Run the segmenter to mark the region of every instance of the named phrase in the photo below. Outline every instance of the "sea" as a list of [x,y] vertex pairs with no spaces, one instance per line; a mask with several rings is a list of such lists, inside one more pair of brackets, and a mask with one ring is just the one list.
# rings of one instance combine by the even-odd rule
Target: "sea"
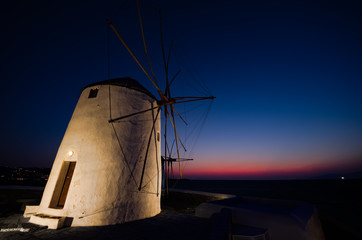
[[302,200],[314,202],[335,201],[333,202],[353,201],[357,199],[362,199],[360,195],[362,184],[362,179],[351,179],[347,180],[337,179],[331,180],[171,180],[169,186],[174,188],[217,193],[230,194],[240,196],[249,196],[273,198],[279,198],[295,200]]

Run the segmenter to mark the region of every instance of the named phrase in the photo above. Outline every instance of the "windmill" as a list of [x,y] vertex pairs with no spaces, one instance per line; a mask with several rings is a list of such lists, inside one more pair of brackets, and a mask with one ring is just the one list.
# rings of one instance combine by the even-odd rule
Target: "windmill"
[[[150,74],[138,59],[122,37],[114,24],[108,18],[107,22],[127,51],[137,64],[152,84],[156,89],[160,99],[158,102],[157,115],[163,109],[164,119],[164,156],[162,157],[164,164],[164,168],[166,188],[166,192],[168,192],[168,180],[170,173],[172,170],[172,163],[178,161],[179,175],[180,179],[182,179],[181,161],[188,161],[193,159],[180,158],[180,147],[182,147],[186,153],[186,149],[178,133],[176,125],[175,116],[176,114],[183,123],[187,125],[186,121],[182,117],[175,107],[175,105],[185,103],[207,100],[212,100],[216,98],[214,96],[202,97],[194,96],[180,97],[176,97],[171,94],[171,86],[181,71],[180,70],[170,79],[169,66],[171,52],[172,50],[173,42],[172,40],[167,56],[166,54],[163,37],[162,16],[160,8],[157,10],[159,15],[160,29],[161,44],[163,63],[165,74],[166,87],[163,92],[160,88],[154,71],[152,66],[148,52],[140,8],[139,0],[136,0],[138,16],[144,50],[147,61],[150,70]],[[171,157],[171,153],[168,148],[167,137],[167,127],[168,119],[172,126],[177,155],[177,159]],[[128,115],[109,120],[111,121],[115,121],[147,112],[155,109],[156,107],[144,110]],[[139,190],[141,190],[143,181],[145,166],[146,166],[148,149],[147,149],[139,186]]]
[[[127,77],[107,80],[94,83],[85,87],[82,91],[55,158],[40,204],[36,206],[27,206],[24,215],[30,218],[31,223],[47,226],[56,229],[64,225],[77,226],[96,226],[116,224],[156,216],[161,210],[161,144],[160,138],[161,126],[160,113],[163,108],[165,119],[165,140],[167,140],[167,121],[171,122],[177,151],[177,159],[173,158],[166,142],[164,155],[166,186],[168,190],[167,179],[173,162],[177,162],[181,166],[179,147],[185,148],[176,129],[176,115],[185,122],[174,106],[178,104],[215,98],[213,97],[173,97],[170,87],[176,78],[178,73],[173,78],[169,78],[168,69],[170,54],[166,56],[162,42],[163,59],[166,75],[166,85],[164,92],[160,89],[148,56],[138,1],[137,2],[138,12],[145,52],[152,74],[148,73],[127,45],[114,26],[109,20],[108,23],[122,43],[156,89],[159,95],[160,100],[134,79]],[[162,39],[162,27],[160,23],[161,33]],[[182,177],[180,167],[180,179]]]

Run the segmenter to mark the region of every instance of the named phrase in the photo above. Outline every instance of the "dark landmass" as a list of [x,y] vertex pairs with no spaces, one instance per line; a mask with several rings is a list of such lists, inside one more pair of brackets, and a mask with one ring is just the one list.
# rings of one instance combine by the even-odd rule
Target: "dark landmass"
[[11,185],[34,186],[45,186],[49,176],[51,168],[28,168],[14,167],[0,166],[0,185]]

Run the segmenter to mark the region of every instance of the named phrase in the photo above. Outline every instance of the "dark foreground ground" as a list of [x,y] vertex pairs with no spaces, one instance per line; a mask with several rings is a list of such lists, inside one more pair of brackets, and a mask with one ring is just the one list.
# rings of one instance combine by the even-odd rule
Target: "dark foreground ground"
[[[204,234],[209,234],[207,229],[208,221],[204,219],[198,218],[188,214],[167,213],[164,212],[152,218],[116,225],[100,227],[70,227],[57,230],[49,230],[46,228],[40,228],[28,223],[29,224],[22,224],[24,228],[31,227],[30,232],[23,232],[0,233],[0,239],[19,240],[47,239],[62,240],[73,240],[71,239],[84,240],[97,239],[104,240],[119,239],[132,240],[130,239],[138,240],[159,239],[163,240],[170,239],[210,239]],[[16,222],[22,215],[12,215],[12,223]]]
[[19,240],[47,239],[62,240],[68,240],[75,239],[79,240],[100,239],[110,240],[117,239],[127,240],[136,239],[156,239],[161,240],[180,239],[210,239],[210,222],[206,219],[202,219],[194,216],[195,207],[206,201],[216,200],[216,198],[190,194],[178,193],[171,193],[167,199],[163,199],[162,204],[162,212],[158,215],[151,218],[117,225],[100,227],[79,227],[65,228],[57,230],[50,230],[45,227],[41,227],[27,222],[29,220],[22,217],[23,210],[26,204],[39,204],[43,192],[39,190],[18,190],[0,189],[0,228],[5,229],[22,227],[25,228],[30,228],[30,232],[0,232],[0,239]]
[[234,195],[293,200],[301,200],[309,203],[315,205],[318,211],[323,229],[327,240],[336,239],[362,239],[362,196],[361,192],[362,186],[362,179],[353,179],[345,180],[338,179],[334,180],[293,180],[277,181],[233,180],[194,180],[174,181],[171,185],[176,188],[208,192],[214,192]]
[[[198,195],[179,193],[171,193],[168,198],[162,200],[162,213],[152,218],[117,225],[102,227],[76,227],[57,230],[51,230],[28,223],[22,216],[25,204],[38,204],[42,194],[42,190],[30,190],[0,189],[0,228],[14,228],[19,227],[30,228],[29,232],[23,233],[19,232],[5,233],[0,232],[0,239],[12,239],[16,240],[33,239],[127,239],[210,239],[211,227],[209,220],[195,217],[194,212],[196,206],[203,202],[216,199]],[[242,196],[247,196],[296,200],[301,200],[311,203],[317,207],[324,232],[327,240],[340,239],[362,239],[362,198],[361,194],[362,180],[320,180],[302,181],[178,181],[171,185],[177,188],[199,191],[232,194]]]

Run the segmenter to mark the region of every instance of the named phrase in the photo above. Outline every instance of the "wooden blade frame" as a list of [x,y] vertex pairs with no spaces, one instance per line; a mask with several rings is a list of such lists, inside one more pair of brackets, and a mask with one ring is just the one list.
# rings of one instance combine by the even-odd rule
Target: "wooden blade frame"
[[162,108],[158,108],[158,110],[155,118],[153,122],[152,128],[150,133],[146,150],[142,172],[139,186],[138,190],[140,191],[142,190],[142,186],[145,170],[148,154],[152,136],[154,131],[156,121],[157,121],[158,116],[161,109]]
[[[145,53],[149,67],[151,71],[152,77],[151,77],[120,35],[116,28],[110,20],[107,20],[107,22],[123,45],[154,86],[156,89],[161,99],[158,103],[157,107],[152,108],[113,119],[108,120],[110,123],[150,111],[158,107],[156,118],[154,119],[152,129],[148,141],[140,182],[138,190],[141,191],[148,153],[153,131],[154,131],[155,124],[162,106],[164,107],[165,125],[165,132],[164,136],[165,140],[165,158],[166,160],[168,146],[167,143],[167,119],[169,116],[174,131],[177,153],[177,157],[179,164],[180,179],[181,177],[182,179],[181,164],[178,141],[186,152],[186,149],[181,140],[177,132],[176,127],[174,112],[178,115],[183,122],[187,125],[186,121],[182,118],[173,105],[183,103],[210,99],[214,99],[214,96],[208,97],[181,97],[171,98],[170,86],[182,70],[178,71],[173,78],[169,82],[169,64],[173,41],[171,43],[167,57],[166,57],[163,38],[162,23],[162,15],[159,9],[160,27],[160,32],[162,52],[164,66],[165,70],[166,86],[164,93],[161,91],[157,83],[155,74],[152,67],[149,57],[144,33],[139,1],[140,0],[136,0],[139,21]],[[166,191],[168,193],[169,164],[165,163],[165,169]],[[169,150],[169,154],[171,158],[171,153]],[[168,105],[170,105],[170,109],[168,109]]]
[[111,119],[107,122],[111,123],[114,122],[130,117],[140,114],[150,111],[159,107],[160,106],[157,106],[155,107],[141,111],[130,114],[123,116],[117,118]]
[[120,35],[119,33],[113,24],[110,20],[107,20],[107,22],[112,29],[115,33],[118,38],[129,53],[136,62],[138,65],[140,67],[147,77],[156,88],[162,100],[167,100],[161,91],[157,83],[153,80],[140,62],[130,49],[123,39]]

